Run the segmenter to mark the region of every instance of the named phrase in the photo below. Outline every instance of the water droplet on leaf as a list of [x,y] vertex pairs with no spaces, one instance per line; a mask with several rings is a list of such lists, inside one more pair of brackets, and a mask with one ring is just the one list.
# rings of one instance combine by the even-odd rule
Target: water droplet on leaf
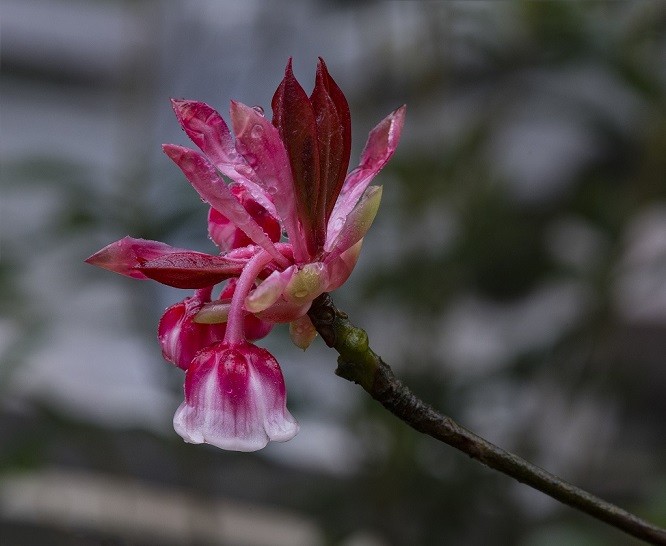
[[252,127],[250,135],[254,139],[260,139],[263,134],[263,128],[260,124],[256,124]]

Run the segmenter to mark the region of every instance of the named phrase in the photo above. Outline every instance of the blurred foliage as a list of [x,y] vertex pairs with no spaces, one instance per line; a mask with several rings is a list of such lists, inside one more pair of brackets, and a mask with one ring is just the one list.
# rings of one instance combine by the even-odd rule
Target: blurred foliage
[[[664,322],[653,325],[652,334],[641,342],[631,332],[633,327],[617,311],[615,285],[626,252],[629,226],[650,204],[663,203],[666,189],[666,100],[663,56],[666,51],[666,11],[664,4],[613,2],[526,2],[504,5],[495,11],[498,21],[509,17],[510,37],[493,45],[468,43],[482,55],[474,65],[457,64],[450,52],[452,38],[442,31],[439,51],[427,34],[413,48],[418,51],[436,50],[441,63],[414,63],[423,70],[411,73],[410,121],[426,119],[419,109],[473,94],[470,119],[456,133],[424,142],[413,125],[406,130],[417,134],[408,153],[400,153],[388,168],[401,184],[400,207],[388,221],[398,223],[395,233],[418,231],[420,239],[438,238],[418,221],[435,208],[454,218],[455,232],[448,244],[435,248],[399,246],[400,254],[384,267],[373,267],[365,284],[364,296],[404,313],[405,339],[423,339],[417,333],[425,329],[432,338],[415,351],[411,343],[404,350],[418,353],[419,362],[400,362],[402,371],[418,365],[419,373],[404,374],[408,383],[425,398],[458,416],[473,394],[500,381],[514,384],[508,392],[521,392],[541,382],[575,406],[581,396],[618,409],[623,430],[642,432],[624,436],[615,458],[603,453],[603,470],[593,460],[601,455],[580,450],[571,478],[625,506],[656,517],[662,489],[648,487],[655,475],[663,476],[666,444],[664,405],[658,401],[666,385],[660,377],[664,359],[640,358],[636,342],[663,348]],[[547,531],[530,533],[525,508],[503,480],[456,459],[445,463],[456,467],[442,476],[417,463],[429,440],[404,434],[386,418],[394,444],[365,497],[368,505],[383,504],[376,512],[384,524],[396,523],[386,534],[397,544],[485,543],[508,544],[625,544],[629,541],[562,510],[548,511],[537,520]],[[500,309],[529,300],[539,286],[566,281],[577,281],[591,298],[580,303],[582,318],[558,333],[557,341],[517,352],[494,373],[481,373],[467,389],[456,389],[456,382],[433,385],[432,375],[421,370],[449,367],[438,338],[441,315],[466,296]],[[564,116],[594,138],[595,146],[575,168],[563,170],[554,193],[539,195],[541,180],[529,180],[530,194],[520,193],[497,165],[495,151],[520,105],[540,104],[549,118]],[[589,250],[598,258],[582,268],[562,260],[553,252],[550,234],[554,225],[574,219],[587,227],[600,243]],[[541,462],[556,437],[539,446],[534,435],[548,411],[536,406],[530,423],[513,423],[516,450]],[[584,87],[578,94],[574,74],[597,70],[625,94],[597,87],[592,98]],[[650,452],[651,467],[627,469],[625,462],[636,452]],[[431,26],[455,18],[456,6],[438,5],[441,18],[431,17]],[[615,115],[628,105],[614,102],[625,97],[639,105],[620,123]],[[392,78],[400,78],[386,64],[386,76],[378,76],[372,97]],[[419,515],[417,524],[406,526],[400,510]],[[496,36],[498,23],[489,22],[485,38]],[[442,517],[461,526],[432,527]],[[646,398],[646,382],[656,381],[655,394]],[[482,520],[484,529],[476,536],[473,522]],[[627,476],[614,477],[613,465]],[[583,393],[573,382],[585,381]],[[365,420],[369,407],[358,416]]]

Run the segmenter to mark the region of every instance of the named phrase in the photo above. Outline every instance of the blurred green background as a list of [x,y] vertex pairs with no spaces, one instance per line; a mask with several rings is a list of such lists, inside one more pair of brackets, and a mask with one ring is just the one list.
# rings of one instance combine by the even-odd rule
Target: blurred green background
[[373,346],[418,395],[488,439],[659,525],[666,523],[666,1],[600,2],[283,2],[192,0],[3,0],[0,16],[1,55],[0,424],[0,544],[9,546],[94,545],[159,545],[350,546],[447,545],[591,546],[636,544],[619,532],[559,504],[406,427],[334,373],[335,355],[318,340],[305,354],[291,345],[282,326],[263,341],[284,367],[291,411],[303,427],[295,439],[249,455],[184,444],[170,426],[182,393],[182,373],[161,360],[155,329],[162,310],[185,295],[177,290],[121,278],[82,264],[90,253],[127,234],[212,252],[205,230],[206,208],[160,149],[161,142],[187,143],[169,107],[169,96],[204,100],[226,114],[230,98],[267,107],[291,55],[297,76],[309,92],[319,54],[350,101],[353,123],[353,165],[371,128],[395,107],[408,103],[407,122],[398,152],[376,181],[384,186],[384,201],[351,280],[333,298],[368,333]]

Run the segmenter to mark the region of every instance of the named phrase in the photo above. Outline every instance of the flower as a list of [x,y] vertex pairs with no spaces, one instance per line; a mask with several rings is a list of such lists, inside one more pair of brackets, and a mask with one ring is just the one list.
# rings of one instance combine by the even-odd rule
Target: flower
[[268,351],[246,342],[230,343],[223,341],[199,351],[187,369],[185,383],[185,399],[174,415],[174,429],[187,441],[193,443],[208,443],[224,449],[243,451],[254,451],[265,447],[269,440],[282,441],[291,439],[298,431],[298,425],[286,408],[286,394],[284,380],[278,363]]
[[194,319],[204,304],[210,300],[212,287],[197,290],[194,296],[186,298],[168,308],[164,313],[158,325],[158,339],[161,345],[163,357],[182,369],[187,370],[196,353],[203,348],[223,340],[226,332],[226,323],[208,324],[196,323]]
[[[405,106],[396,109],[371,131],[358,166],[347,175],[351,146],[351,119],[347,101],[320,57],[313,91],[309,98],[294,76],[290,60],[272,100],[273,122],[265,119],[262,109],[231,101],[230,115],[234,137],[221,116],[204,102],[172,99],[172,107],[181,126],[200,151],[165,143],[164,152],[174,161],[203,200],[209,204],[208,233],[221,252],[215,255],[176,248],[160,242],[125,237],[94,254],[87,262],[133,278],[154,280],[173,287],[195,289],[195,294],[167,309],[157,330],[164,357],[186,371],[185,400],[174,417],[175,430],[188,442],[209,443],[226,449],[251,450],[262,448],[270,440],[284,441],[294,436],[299,428],[287,410],[284,383],[279,366],[271,354],[247,341],[266,336],[274,323],[289,322],[292,341],[305,350],[317,333],[306,314],[313,300],[324,292],[336,289],[345,282],[355,267],[364,237],[374,219],[380,203],[382,187],[368,185],[395,152],[404,122]],[[214,285],[229,280],[217,301],[210,300]]]
[[[197,290],[194,295],[174,304],[165,311],[158,325],[158,339],[162,347],[162,353],[164,358],[182,369],[187,370],[190,363],[198,351],[208,346],[223,340],[226,332],[226,322],[214,322],[210,324],[206,323],[207,314],[201,312],[203,306],[211,301],[212,286],[204,289]],[[262,320],[252,314],[247,314],[244,318],[244,337],[249,340],[256,340],[265,337],[273,327],[273,323]],[[228,312],[233,294],[236,286],[236,279],[230,279],[217,301],[208,306],[208,315],[212,312],[217,316],[224,311]]]

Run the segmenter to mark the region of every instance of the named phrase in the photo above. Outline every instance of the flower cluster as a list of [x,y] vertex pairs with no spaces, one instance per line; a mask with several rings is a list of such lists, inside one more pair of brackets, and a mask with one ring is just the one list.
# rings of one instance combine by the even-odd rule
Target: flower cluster
[[[279,365],[269,352],[250,343],[267,335],[275,323],[289,323],[293,342],[305,350],[317,333],[306,314],[313,300],[323,292],[334,290],[346,281],[357,262],[363,238],[378,211],[382,189],[368,184],[391,157],[397,145],[404,120],[404,105],[389,115],[371,131],[358,167],[347,174],[351,145],[351,121],[347,101],[320,58],[313,91],[309,97],[294,77],[290,61],[272,100],[273,120],[266,120],[262,109],[231,101],[230,116],[234,136],[220,115],[205,103],[187,100],[171,101],[179,123],[201,152],[171,144],[162,146],[209,207],[208,234],[221,252],[213,255],[172,247],[161,242],[125,237],[89,257],[87,262],[136,279],[152,279],[169,286],[195,290],[193,295],[165,310],[157,332],[164,358],[185,371],[184,400],[174,416],[174,428],[187,442],[212,444],[225,449],[252,451],[262,448],[270,441],[287,441],[297,433],[298,425],[287,409],[285,385]],[[226,280],[219,297],[213,298],[213,288]]]

